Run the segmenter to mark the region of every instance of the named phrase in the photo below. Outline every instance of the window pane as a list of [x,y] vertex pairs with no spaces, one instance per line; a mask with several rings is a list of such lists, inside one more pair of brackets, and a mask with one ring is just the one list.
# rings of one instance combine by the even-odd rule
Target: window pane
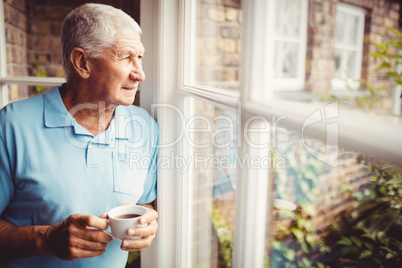
[[294,38],[295,37],[300,37],[300,23],[302,15],[300,11],[302,8],[302,1],[298,0],[282,0],[277,2],[276,14],[281,14],[276,17],[276,36],[290,37]]
[[359,52],[354,51],[338,49],[336,49],[335,52],[335,57],[336,71],[334,77],[339,78],[347,79],[354,78],[359,78],[359,75],[356,70],[357,58],[357,53]]
[[[305,61],[306,57],[307,29],[308,1],[304,0],[275,0],[271,1],[267,1],[267,12],[268,12],[266,29],[263,33],[267,35],[263,40],[257,42],[265,44],[267,58],[266,62],[267,70],[265,71],[266,75],[267,83],[272,91],[291,90],[295,91],[304,89],[305,79],[305,70],[306,66]],[[272,94],[264,94],[268,96]]]
[[355,33],[359,32],[358,31],[358,26],[360,22],[358,16],[346,13],[338,10],[336,18],[336,42],[339,44],[356,46],[358,43],[357,37],[359,35]]
[[298,44],[287,42],[276,42],[275,47],[275,58],[274,62],[276,63],[275,65],[274,78],[297,78],[298,70],[299,64],[298,66],[299,52],[300,46]]
[[188,139],[189,145],[193,152],[192,157],[194,161],[194,181],[193,186],[194,190],[193,225],[193,267],[230,267],[232,260],[233,238],[235,210],[235,200],[234,195],[236,190],[237,176],[236,172],[237,142],[236,128],[238,124],[235,111],[221,108],[192,98],[193,116],[189,118],[189,128],[194,130],[194,136]]
[[196,43],[195,62],[190,64],[195,73],[195,81],[190,81],[199,85],[231,90],[238,90],[240,83],[239,77],[240,73],[241,34],[242,16],[240,1],[207,1],[197,0],[196,5],[198,15],[196,19]]
[[[367,13],[367,5],[356,3],[352,5],[337,2],[325,1],[317,2],[292,0],[297,8],[290,7],[290,1],[271,0],[267,5],[269,11],[270,5],[275,11],[266,21],[266,30],[261,31],[263,38],[254,43],[267,43],[264,59],[266,80],[261,87],[256,86],[251,89],[250,98],[263,105],[270,98],[313,103],[318,100],[338,100],[341,105],[351,108],[350,104],[356,104],[353,108],[381,115],[393,113],[401,114],[401,104],[398,87],[394,87],[400,79],[392,74],[397,74],[400,62],[393,60],[399,56],[397,46],[392,45],[383,58],[369,56],[379,51],[376,43],[384,45],[391,40],[396,44],[402,40],[399,36],[386,29],[390,27],[398,29],[399,10],[400,4],[381,5],[375,1],[371,3],[371,11]],[[301,38],[296,35],[303,27],[307,28],[306,39]],[[382,19],[386,13],[389,25],[385,26]],[[292,14],[292,20],[282,18],[290,14]],[[299,19],[305,14],[305,21]],[[307,8],[303,11],[303,2]],[[295,23],[296,18],[300,21]],[[302,44],[307,45],[304,49]]]
[[[287,166],[276,166],[275,195],[272,224],[267,227],[266,242],[267,255],[266,267],[319,267],[319,263],[329,267],[354,267],[373,266],[396,267],[400,262],[402,237],[400,233],[402,226],[400,210],[402,173],[400,167],[371,158],[358,152],[342,148],[338,151],[335,146],[326,143],[325,141],[301,137],[300,133],[279,128],[276,133],[276,159],[283,159]],[[339,164],[335,167],[329,164],[334,158],[339,158]],[[393,251],[386,259],[389,250]]]

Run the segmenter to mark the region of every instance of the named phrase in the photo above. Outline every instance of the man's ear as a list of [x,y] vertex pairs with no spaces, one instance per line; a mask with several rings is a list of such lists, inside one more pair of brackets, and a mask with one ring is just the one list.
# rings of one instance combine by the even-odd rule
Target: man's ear
[[83,49],[82,48],[74,47],[70,55],[70,60],[72,64],[78,75],[85,79],[89,78],[91,72],[91,68],[90,57],[87,52]]

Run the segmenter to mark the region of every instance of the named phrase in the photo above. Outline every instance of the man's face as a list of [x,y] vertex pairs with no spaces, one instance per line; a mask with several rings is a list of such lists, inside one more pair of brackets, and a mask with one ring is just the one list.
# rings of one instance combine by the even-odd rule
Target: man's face
[[117,31],[115,39],[116,41],[113,46],[104,50],[100,57],[93,59],[91,74],[88,81],[90,88],[97,99],[104,101],[108,104],[119,105],[129,105],[133,103],[138,87],[139,83],[143,81],[145,77],[142,67],[142,59],[144,52],[144,48],[141,42],[139,34],[130,28],[125,28]]

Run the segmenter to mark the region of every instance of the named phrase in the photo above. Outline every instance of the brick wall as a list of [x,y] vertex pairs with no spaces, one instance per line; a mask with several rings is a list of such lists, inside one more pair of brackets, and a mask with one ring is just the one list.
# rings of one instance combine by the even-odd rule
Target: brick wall
[[[26,7],[25,0],[4,0],[4,11],[5,27],[6,49],[7,71],[8,76],[24,76],[28,75],[27,50],[28,35],[27,34],[27,26]],[[25,86],[9,85],[10,99],[13,100],[23,97],[27,97],[27,87]]]
[[239,88],[241,40],[241,32],[242,16],[240,8],[236,8],[238,1],[206,0],[201,0],[197,6],[198,25],[197,26],[197,56],[196,82],[202,85],[229,89],[234,90]]

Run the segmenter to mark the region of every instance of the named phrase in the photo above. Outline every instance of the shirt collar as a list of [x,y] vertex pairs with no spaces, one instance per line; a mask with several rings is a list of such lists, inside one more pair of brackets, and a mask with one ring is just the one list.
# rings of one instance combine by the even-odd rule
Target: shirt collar
[[[76,134],[91,135],[88,131],[77,123],[67,110],[62,100],[60,93],[60,85],[47,92],[44,95],[44,115],[45,125],[48,127],[60,127],[73,126]],[[118,106],[115,110],[115,114],[108,129],[104,133],[110,131],[111,138],[125,139],[129,140],[132,135],[130,124],[130,114],[127,109],[124,109],[124,107]],[[100,137],[101,141],[104,139]]]
[[68,112],[64,105],[64,104],[61,98],[60,91],[59,92],[60,87],[58,86],[47,92],[44,95],[44,115],[45,125],[48,127],[55,127],[74,126],[74,120]]

